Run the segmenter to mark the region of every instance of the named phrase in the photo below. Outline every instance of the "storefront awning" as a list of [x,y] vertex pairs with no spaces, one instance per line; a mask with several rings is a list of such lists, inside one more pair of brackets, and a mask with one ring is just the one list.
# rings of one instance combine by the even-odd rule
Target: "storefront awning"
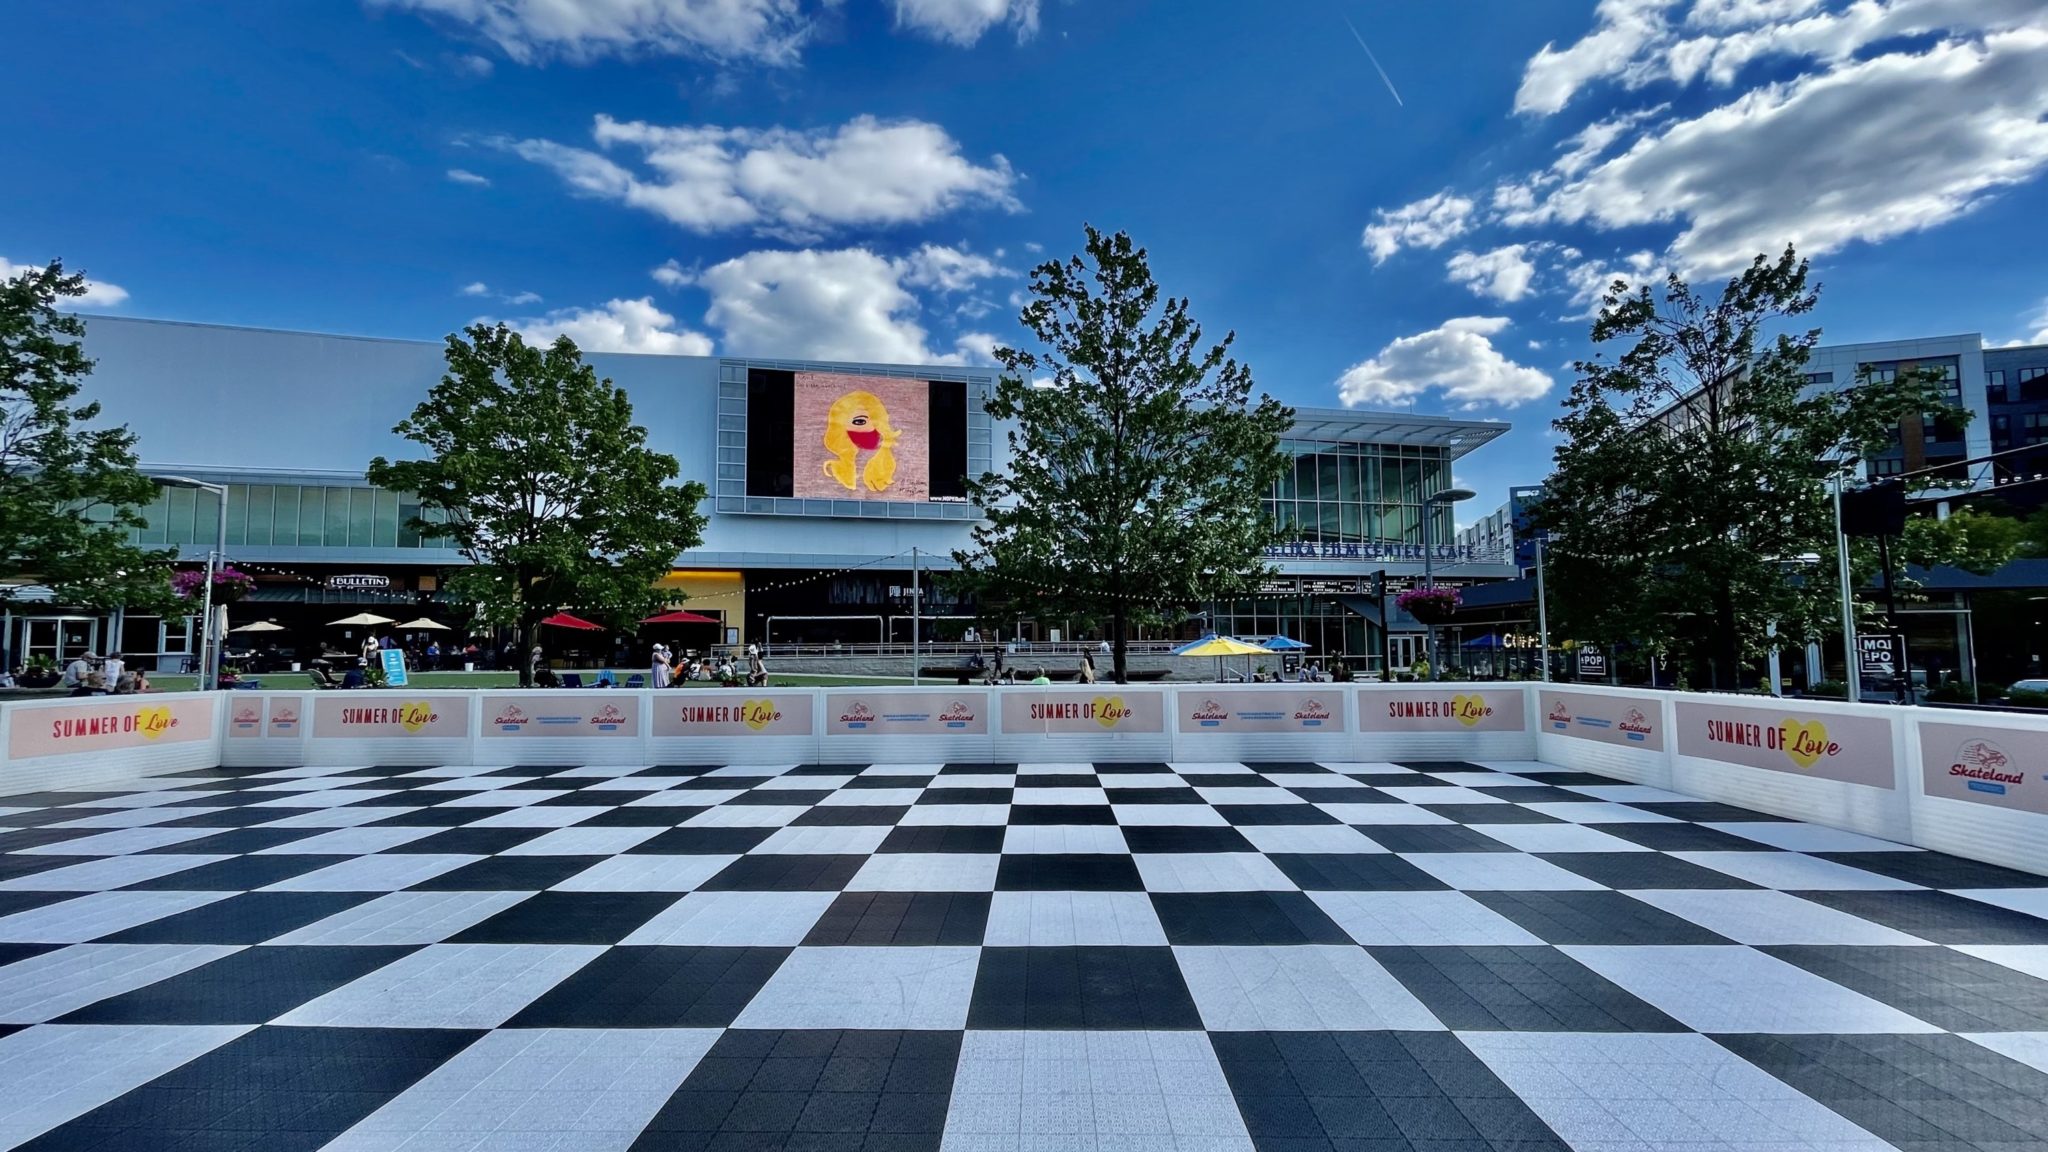
[[321,586],[266,586],[259,583],[240,603],[363,606],[401,606],[441,601],[440,593],[393,592],[353,589],[334,589]]

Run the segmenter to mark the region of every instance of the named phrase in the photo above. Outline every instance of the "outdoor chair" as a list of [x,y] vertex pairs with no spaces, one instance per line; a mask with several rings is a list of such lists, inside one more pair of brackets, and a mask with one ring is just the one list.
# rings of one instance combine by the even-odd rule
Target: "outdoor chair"
[[361,669],[350,669],[345,672],[340,686],[345,689],[358,689],[364,687],[366,679]]
[[561,688],[579,689],[585,687],[581,674],[575,673],[566,673],[561,676]]
[[624,686],[629,689],[645,688],[646,684],[646,677],[638,673],[629,674]]

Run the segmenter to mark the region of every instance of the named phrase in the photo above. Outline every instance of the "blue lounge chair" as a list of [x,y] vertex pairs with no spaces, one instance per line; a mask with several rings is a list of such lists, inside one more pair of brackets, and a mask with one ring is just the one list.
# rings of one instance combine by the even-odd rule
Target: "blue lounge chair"
[[582,676],[576,673],[564,673],[561,678],[561,687],[576,689],[584,687]]
[[626,688],[633,689],[644,688],[646,685],[646,679],[644,675],[637,673],[629,675],[625,683]]

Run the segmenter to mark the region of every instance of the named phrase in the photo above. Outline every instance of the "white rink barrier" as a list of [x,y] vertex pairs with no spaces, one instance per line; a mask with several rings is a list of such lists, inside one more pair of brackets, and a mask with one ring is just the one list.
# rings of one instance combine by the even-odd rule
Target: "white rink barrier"
[[0,795],[99,785],[144,775],[220,766],[726,764],[1311,760],[1338,764],[1402,760],[1539,761],[2048,875],[2048,716],[1558,685],[1193,685],[628,690],[229,692],[29,701],[0,705]]

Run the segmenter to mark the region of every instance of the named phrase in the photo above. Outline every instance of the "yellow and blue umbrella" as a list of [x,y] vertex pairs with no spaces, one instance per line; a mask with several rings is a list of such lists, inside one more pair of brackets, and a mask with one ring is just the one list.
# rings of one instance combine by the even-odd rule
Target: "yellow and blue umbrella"
[[1251,656],[1259,654],[1272,654],[1270,649],[1233,638],[1210,634],[1172,650],[1174,655],[1185,657],[1218,657],[1218,679],[1221,680],[1221,657],[1239,655],[1247,656],[1246,680],[1251,678]]

